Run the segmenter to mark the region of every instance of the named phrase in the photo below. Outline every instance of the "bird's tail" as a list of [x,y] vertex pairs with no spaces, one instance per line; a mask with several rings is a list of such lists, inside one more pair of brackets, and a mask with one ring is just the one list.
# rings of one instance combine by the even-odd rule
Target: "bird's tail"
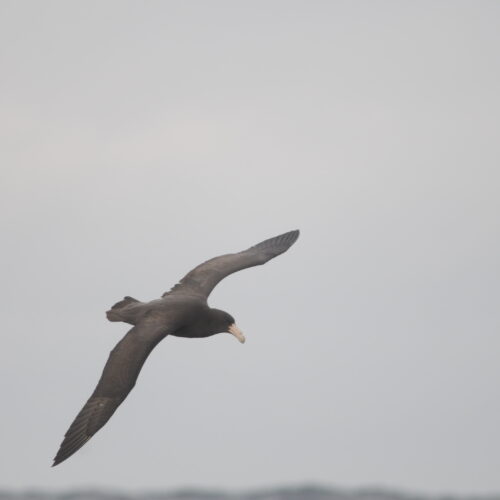
[[112,306],[110,310],[106,311],[106,315],[108,320],[112,322],[118,322],[120,321],[131,322],[127,319],[129,318],[125,319],[122,313],[122,309],[123,309],[131,304],[138,303],[140,302],[136,299],[127,295],[124,299],[116,303]]

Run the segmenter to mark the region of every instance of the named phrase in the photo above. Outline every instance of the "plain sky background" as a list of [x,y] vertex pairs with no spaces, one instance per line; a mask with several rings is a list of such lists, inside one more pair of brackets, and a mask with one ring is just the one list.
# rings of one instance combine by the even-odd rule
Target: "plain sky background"
[[[105,486],[126,490],[198,486],[240,488],[315,481],[338,486],[382,485],[434,493],[500,492],[500,282],[499,259],[500,1],[188,1],[0,1],[1,309],[2,313],[0,463],[0,487],[18,489]],[[53,470],[49,467],[68,426],[93,389],[110,350],[127,330],[127,325],[107,323],[103,311],[126,294],[145,300],[156,298],[199,262],[219,254],[241,250],[266,238],[300,227],[302,236],[292,250],[265,266],[235,274],[216,287],[209,303],[233,313],[248,339],[244,347],[227,334],[199,341],[167,337],[151,355],[133,392],[105,428],[72,458]]]

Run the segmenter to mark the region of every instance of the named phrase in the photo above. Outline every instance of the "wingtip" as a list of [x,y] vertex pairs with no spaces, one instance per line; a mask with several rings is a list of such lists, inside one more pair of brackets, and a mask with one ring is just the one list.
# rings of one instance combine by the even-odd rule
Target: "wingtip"
[[300,230],[299,229],[295,229],[283,234],[282,237],[284,237],[289,241],[290,245],[290,246],[297,241],[298,238],[300,234]]
[[54,467],[58,465],[68,458],[70,456],[62,456],[61,451],[60,449],[59,451],[53,459],[53,463],[52,463],[51,467]]

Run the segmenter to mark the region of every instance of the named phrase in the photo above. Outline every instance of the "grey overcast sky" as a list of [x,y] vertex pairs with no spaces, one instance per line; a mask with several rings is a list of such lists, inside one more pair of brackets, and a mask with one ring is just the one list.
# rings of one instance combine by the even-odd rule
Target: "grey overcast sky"
[[[0,1],[1,207],[1,293],[3,340],[0,356],[2,413],[0,432],[0,488],[60,488],[98,486],[139,489],[197,486],[240,488],[315,481],[340,486],[384,485],[433,493],[500,492],[500,285],[499,258],[500,1],[219,1],[42,1]],[[241,250],[266,238],[299,227],[303,235],[289,252],[264,266],[236,274],[218,285],[209,302],[232,313],[249,339],[243,347],[227,334],[197,341],[167,337],[151,355],[133,392],[108,424],[75,456],[54,470],[49,466],[68,426],[93,389],[111,348],[127,330],[127,325],[107,323],[103,311],[126,294],[147,300],[158,297],[195,265],[218,254]]]

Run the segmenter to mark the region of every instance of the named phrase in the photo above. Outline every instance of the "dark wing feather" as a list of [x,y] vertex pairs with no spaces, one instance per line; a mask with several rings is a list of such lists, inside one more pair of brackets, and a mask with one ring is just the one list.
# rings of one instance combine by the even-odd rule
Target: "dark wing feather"
[[243,269],[263,264],[288,250],[295,242],[299,236],[299,230],[294,230],[264,241],[244,251],[237,253],[224,255],[214,258],[203,263],[192,270],[170,291],[162,296],[172,293],[185,293],[201,295],[207,298],[215,286],[224,278],[233,273]]
[[129,331],[111,352],[100,379],[93,393],[72,423],[65,435],[64,439],[54,460],[53,466],[57,465],[72,455],[88,441],[98,430],[104,426],[134,386],[140,371],[145,361],[155,346],[165,335],[153,322],[143,321]]

